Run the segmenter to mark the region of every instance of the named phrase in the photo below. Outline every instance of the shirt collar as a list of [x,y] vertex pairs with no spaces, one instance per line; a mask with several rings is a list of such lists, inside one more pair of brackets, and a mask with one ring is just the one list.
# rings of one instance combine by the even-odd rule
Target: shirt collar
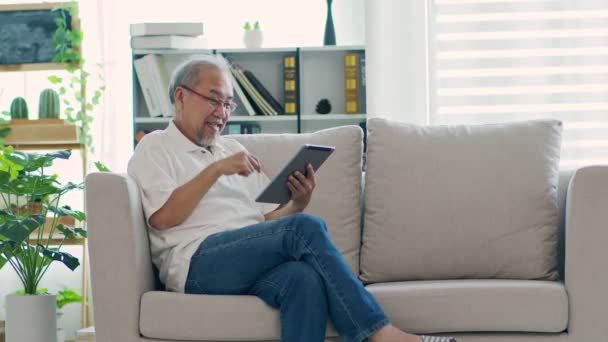
[[178,129],[173,120],[171,120],[168,126],[165,130],[165,132],[174,142],[179,150],[182,150],[188,152],[196,152],[204,150],[208,151],[212,153],[218,152],[224,150],[220,141],[224,138],[220,136],[215,140],[214,144],[207,148],[202,147],[196,144],[191,141]]

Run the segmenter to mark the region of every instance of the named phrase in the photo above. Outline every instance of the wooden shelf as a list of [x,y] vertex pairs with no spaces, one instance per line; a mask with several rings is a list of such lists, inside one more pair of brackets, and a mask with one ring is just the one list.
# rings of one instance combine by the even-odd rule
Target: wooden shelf
[[65,63],[32,63],[30,64],[14,64],[0,65],[0,72],[14,72],[33,71],[56,70],[66,70],[69,64]]
[[60,148],[80,148],[81,144],[79,140],[79,127],[75,125],[63,123],[63,120],[57,119],[44,119],[40,120],[13,120],[7,125],[0,127],[11,127],[11,132],[5,139],[5,144],[13,146],[17,149],[24,150],[49,149]]

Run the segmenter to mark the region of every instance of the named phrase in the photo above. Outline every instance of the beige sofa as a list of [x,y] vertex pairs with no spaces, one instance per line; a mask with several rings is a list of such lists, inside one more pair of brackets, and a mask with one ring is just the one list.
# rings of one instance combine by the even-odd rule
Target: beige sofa
[[[557,244],[550,242],[559,276],[552,280],[536,280],[531,265],[536,263],[536,248],[528,237],[521,241],[509,239],[521,232],[497,233],[500,239],[487,238],[482,244],[467,229],[459,220],[472,220],[492,211],[491,204],[481,211],[488,198],[472,199],[482,192],[483,177],[466,175],[485,168],[474,161],[458,164],[461,157],[451,152],[447,157],[432,149],[423,151],[427,156],[414,163],[417,142],[401,138],[389,122],[369,122],[367,174],[361,174],[362,131],[354,125],[301,135],[252,135],[235,137],[261,160],[267,173],[272,177],[303,142],[336,145],[336,152],[317,173],[318,186],[308,211],[325,219],[332,238],[353,270],[359,274],[394,324],[410,332],[456,336],[460,342],[482,341],[503,342],[528,341],[608,341],[608,257],[608,166],[585,167],[574,172],[560,171],[558,186],[537,187],[542,190],[555,191],[558,207],[555,211]],[[188,295],[159,291],[150,258],[148,239],[137,186],[126,174],[94,173],[86,177],[86,193],[93,302],[97,342],[161,341],[275,341],[280,337],[278,313],[255,297],[237,296]],[[496,184],[510,184],[490,191],[507,191],[515,200],[516,184],[534,169],[516,165],[511,169],[500,167],[513,180],[496,178]],[[417,232],[417,215],[427,221],[448,219],[442,230],[426,235]],[[419,170],[429,158],[435,166],[443,156],[455,170],[445,167]],[[447,196],[426,198],[436,204],[417,208],[424,197],[444,190]],[[467,183],[465,198],[450,198],[463,183]],[[409,222],[392,222],[385,212],[389,208],[404,208],[390,215]],[[419,136],[432,142],[443,138],[415,129]],[[475,278],[475,274],[483,275],[494,270],[507,270],[495,277]],[[330,322],[327,331],[328,340],[339,340]],[[516,228],[515,218],[507,217],[507,228]],[[501,226],[497,215],[492,214],[492,228]],[[491,240],[500,242],[485,250],[483,244]],[[488,151],[494,145],[472,141]],[[508,260],[513,250],[524,259]],[[475,165],[470,171],[456,170],[463,165]],[[509,275],[520,271],[524,275],[521,280]],[[463,179],[444,180],[446,173]],[[500,204],[517,211],[516,203]],[[500,150],[507,144],[503,138],[497,145]],[[433,178],[431,183],[426,183],[421,174]],[[468,204],[476,202],[477,209],[466,209]],[[442,141],[450,146],[461,146],[452,141]],[[424,229],[430,232],[437,228],[435,224]],[[498,162],[522,163],[503,159]],[[493,133],[481,138],[501,136]],[[531,212],[545,210],[540,206]],[[522,191],[535,186],[528,184]],[[546,275],[550,279],[558,273]]]

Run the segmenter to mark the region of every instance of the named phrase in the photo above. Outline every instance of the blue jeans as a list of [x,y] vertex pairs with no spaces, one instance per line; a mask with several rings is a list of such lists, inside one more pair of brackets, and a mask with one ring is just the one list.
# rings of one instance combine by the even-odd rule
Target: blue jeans
[[299,341],[308,342],[323,341],[328,317],[332,320],[339,334],[349,341],[363,341],[375,331],[388,324],[388,319],[375,300],[348,266],[330,239],[325,223],[319,218],[306,214],[295,214],[283,218],[211,235],[203,241],[192,257],[185,288],[185,293],[204,294],[255,295],[272,307],[280,310],[281,340],[290,342]]

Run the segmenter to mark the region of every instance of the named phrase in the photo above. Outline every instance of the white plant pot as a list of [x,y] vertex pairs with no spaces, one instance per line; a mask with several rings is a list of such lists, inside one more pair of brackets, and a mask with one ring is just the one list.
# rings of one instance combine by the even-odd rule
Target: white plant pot
[[57,327],[56,304],[56,299],[55,295],[6,295],[6,342],[44,341],[47,342],[57,342]]
[[262,30],[258,29],[253,29],[251,30],[245,30],[244,33],[243,40],[246,48],[260,48],[262,45],[263,39],[263,35]]

